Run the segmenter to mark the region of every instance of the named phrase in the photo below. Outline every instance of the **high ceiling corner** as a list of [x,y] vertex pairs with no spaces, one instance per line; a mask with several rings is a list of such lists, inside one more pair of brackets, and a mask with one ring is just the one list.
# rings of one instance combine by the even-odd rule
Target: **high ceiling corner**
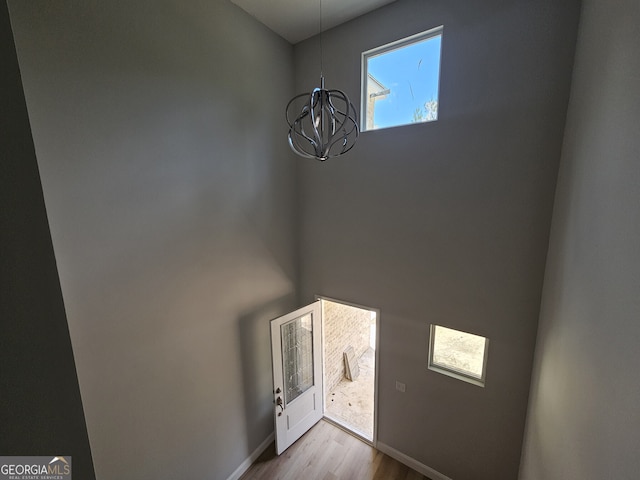
[[263,0],[230,0],[235,4],[272,30],[294,45],[320,32],[320,7],[322,10],[322,29],[326,30],[336,26],[395,1],[396,0],[322,0],[322,7],[319,0],[271,0],[267,3]]

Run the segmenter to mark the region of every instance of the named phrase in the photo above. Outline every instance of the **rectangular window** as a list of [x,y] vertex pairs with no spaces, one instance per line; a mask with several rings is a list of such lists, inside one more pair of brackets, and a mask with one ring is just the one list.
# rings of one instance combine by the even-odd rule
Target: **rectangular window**
[[438,120],[438,100],[441,46],[443,26],[427,31],[362,53],[362,100],[361,130],[363,131]]
[[428,369],[480,386],[484,386],[485,380],[488,346],[489,340],[485,337],[437,325],[431,325],[430,334],[429,362]]
[[281,331],[284,381],[285,385],[285,405],[289,405],[294,400],[314,385],[313,344],[313,324],[311,315],[306,315],[281,325]]

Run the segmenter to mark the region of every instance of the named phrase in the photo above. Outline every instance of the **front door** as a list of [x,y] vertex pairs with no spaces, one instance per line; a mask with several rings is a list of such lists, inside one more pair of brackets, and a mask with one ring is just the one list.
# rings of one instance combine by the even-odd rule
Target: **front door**
[[272,360],[274,384],[276,453],[279,455],[319,421],[323,417],[322,383],[321,309],[319,301],[271,321]]

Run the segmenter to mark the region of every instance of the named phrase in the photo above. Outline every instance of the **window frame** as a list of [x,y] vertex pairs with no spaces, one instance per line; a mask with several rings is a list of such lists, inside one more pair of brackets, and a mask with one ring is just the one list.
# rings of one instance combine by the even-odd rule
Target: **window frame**
[[[488,358],[489,338],[478,334],[467,332],[443,325],[431,324],[430,327],[429,342],[428,365],[429,370],[481,387],[485,387]],[[440,327],[466,334],[481,337],[485,339],[483,358],[482,373],[480,378],[460,370],[439,363],[435,363],[433,359],[436,327]]]
[[[367,85],[368,73],[367,62],[369,58],[387,53],[394,50],[438,36],[443,37],[444,26],[441,25],[430,29],[362,52],[361,57],[361,80],[360,111],[360,131],[363,132],[413,125],[413,123],[406,123],[385,127],[378,129],[374,128],[366,129],[367,109]],[[441,49],[438,67],[438,86],[436,94],[439,110],[440,84],[440,78],[442,58],[442,51]],[[430,123],[439,119],[437,118],[431,121],[417,123]]]

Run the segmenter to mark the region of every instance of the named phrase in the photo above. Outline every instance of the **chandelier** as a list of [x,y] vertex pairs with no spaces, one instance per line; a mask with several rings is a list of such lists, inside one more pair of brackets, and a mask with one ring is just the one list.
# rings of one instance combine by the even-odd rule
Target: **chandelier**
[[286,117],[289,128],[288,137],[289,145],[295,153],[303,157],[316,159],[322,161],[342,155],[352,149],[359,133],[356,110],[346,94],[340,90],[330,89],[325,89],[325,83],[322,71],[322,4],[320,0],[320,86],[309,93],[300,94],[292,98],[286,106]]

